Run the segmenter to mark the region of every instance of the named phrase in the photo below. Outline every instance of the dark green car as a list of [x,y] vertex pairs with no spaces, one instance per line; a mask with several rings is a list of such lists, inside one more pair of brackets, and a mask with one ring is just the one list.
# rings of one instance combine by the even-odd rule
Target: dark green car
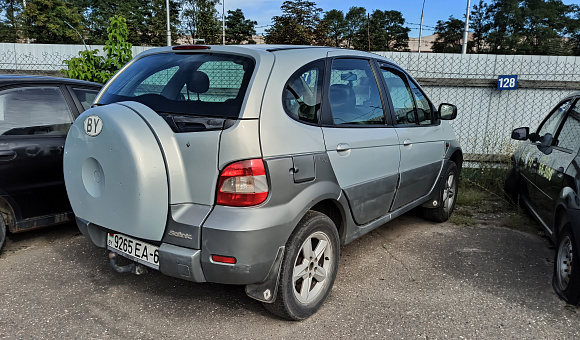
[[528,127],[516,128],[512,133],[512,139],[524,141],[518,148],[512,157],[514,166],[506,180],[506,192],[529,210],[542,226],[549,237],[556,245],[554,261],[553,287],[557,294],[568,303],[577,305],[580,301],[580,158],[579,152],[580,144],[580,91],[564,98],[549,114],[540,125],[536,132],[531,133]]

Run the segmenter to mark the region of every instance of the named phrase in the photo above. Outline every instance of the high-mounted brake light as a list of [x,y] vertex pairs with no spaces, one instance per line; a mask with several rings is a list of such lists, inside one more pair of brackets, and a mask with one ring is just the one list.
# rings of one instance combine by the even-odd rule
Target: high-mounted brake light
[[252,159],[237,162],[229,165],[223,170],[218,181],[217,204],[220,205],[241,207],[258,205],[264,202],[268,195],[269,189],[264,164],[262,159]]
[[211,49],[210,46],[202,45],[180,45],[172,47],[172,50],[194,50],[207,49]]

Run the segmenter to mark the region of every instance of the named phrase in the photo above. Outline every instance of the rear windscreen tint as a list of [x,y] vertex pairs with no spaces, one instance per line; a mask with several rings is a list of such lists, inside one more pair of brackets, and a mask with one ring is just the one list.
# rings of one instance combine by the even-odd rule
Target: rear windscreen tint
[[231,55],[200,53],[165,53],[146,56],[137,60],[120,74],[103,94],[98,104],[107,104],[123,101],[136,101],[146,105],[159,113],[167,113],[188,114],[234,118],[238,117],[248,84],[254,68],[254,61],[249,58]]

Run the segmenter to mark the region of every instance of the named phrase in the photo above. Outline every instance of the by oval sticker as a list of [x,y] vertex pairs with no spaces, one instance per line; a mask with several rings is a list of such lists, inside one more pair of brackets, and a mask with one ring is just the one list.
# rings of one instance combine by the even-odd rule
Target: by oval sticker
[[96,115],[92,115],[88,117],[87,117],[84,122],[84,129],[87,135],[93,137],[99,135],[102,130],[103,126],[103,124],[101,118]]

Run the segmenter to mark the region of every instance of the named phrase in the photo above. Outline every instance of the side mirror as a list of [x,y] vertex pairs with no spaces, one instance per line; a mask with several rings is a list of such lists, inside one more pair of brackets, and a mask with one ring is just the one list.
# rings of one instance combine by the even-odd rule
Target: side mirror
[[511,136],[512,139],[517,140],[524,141],[528,139],[529,135],[529,127],[521,127],[513,130]]
[[452,120],[456,118],[457,114],[457,107],[454,105],[445,103],[441,103],[439,107],[440,118],[443,120]]

